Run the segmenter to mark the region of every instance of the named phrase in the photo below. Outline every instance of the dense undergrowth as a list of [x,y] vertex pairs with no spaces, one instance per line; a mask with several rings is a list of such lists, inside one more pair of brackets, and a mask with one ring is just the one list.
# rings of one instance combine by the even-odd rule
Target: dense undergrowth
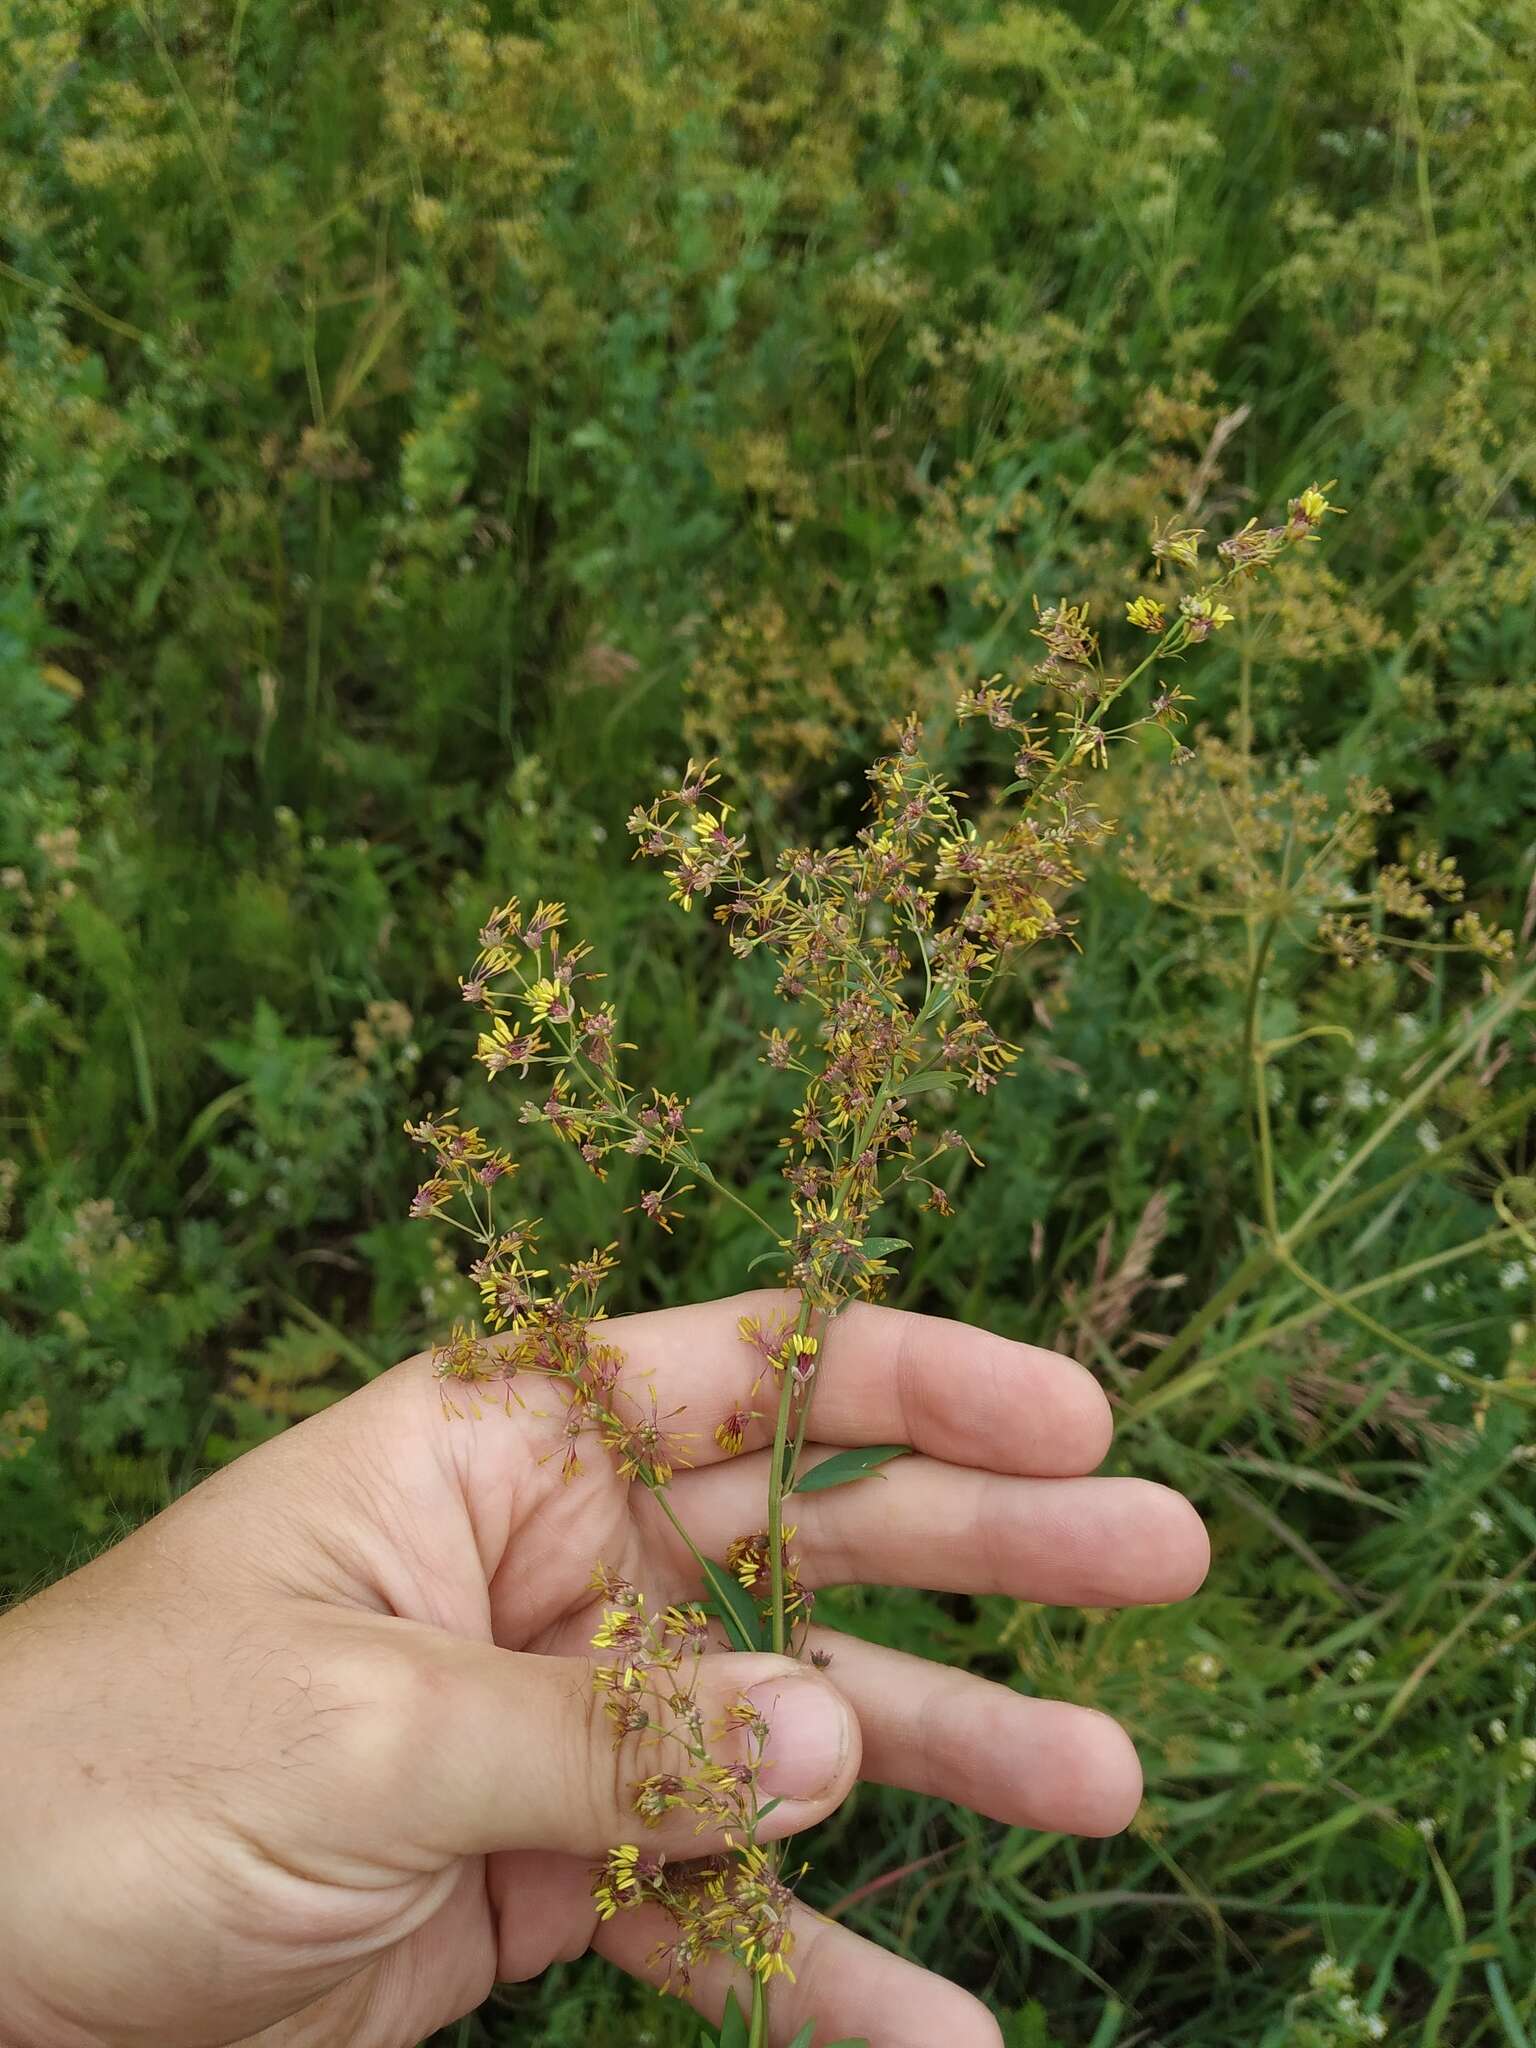
[[[1154,522],[1230,531],[1323,474],[1350,516],[1253,593],[1187,681],[1191,762],[1112,754],[1105,803],[1124,823],[1075,897],[1080,936],[1016,989],[1021,1075],[992,1100],[985,1197],[915,1240],[900,1299],[1076,1350],[1121,1405],[1116,1462],[1187,1487],[1212,1522],[1217,1568],[1189,1607],[1108,1617],[858,1590],[835,1596],[847,1624],[1121,1714],[1143,1746],[1149,1799],[1130,1837],[1094,1846],[1027,1836],[883,1791],[863,1792],[820,1841],[816,1901],[979,1989],[1024,2046],[1530,2042],[1535,2026],[1536,1721],[1531,916],[1536,713],[1534,13],[1526,0],[1208,6],[782,5],[133,5],[0,0],[0,756],[0,1293],[0,1581],[19,1591],[444,1327],[465,1295],[435,1240],[400,1220],[414,1175],[403,1116],[476,1096],[454,977],[488,899],[560,894],[607,962],[638,1059],[692,1094],[723,1173],[760,1089],[754,1004],[626,852],[623,817],[689,754],[719,754],[759,847],[850,828],[890,718],[1031,662],[1032,601],[1081,600],[1128,660]],[[582,1965],[488,2006],[463,2043],[686,2041],[683,2020]],[[726,1223],[628,1236],[624,1268],[653,1303],[734,1286],[738,1251]],[[523,1170],[551,1233],[588,1243],[613,1206],[541,1149]]]

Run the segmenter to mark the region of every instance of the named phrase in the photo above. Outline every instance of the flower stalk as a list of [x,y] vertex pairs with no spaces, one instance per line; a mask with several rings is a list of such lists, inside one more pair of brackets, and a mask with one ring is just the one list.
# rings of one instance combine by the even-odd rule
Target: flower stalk
[[[1155,643],[1123,672],[1111,675],[1082,605],[1035,606],[1041,654],[1018,682],[993,677],[963,693],[956,718],[997,734],[1011,752],[1013,777],[990,801],[974,806],[931,764],[915,717],[897,727],[892,750],[869,769],[869,819],[844,846],[786,848],[768,873],[754,873],[711,764],[696,765],[628,820],[638,857],[659,862],[682,912],[707,903],[737,959],[767,953],[791,1020],[764,1033],[763,1065],[798,1078],[801,1099],[779,1144],[785,1216],[777,1223],[718,1176],[702,1155],[687,1099],[635,1080],[587,945],[569,936],[563,904],[509,900],[490,913],[461,995],[481,1018],[475,1056],[488,1077],[526,1083],[517,1121],[544,1128],[601,1181],[620,1160],[640,1170],[636,1226],[670,1232],[688,1195],[701,1187],[748,1216],[777,1249],[787,1309],[741,1317],[751,1390],[686,1436],[606,1336],[603,1299],[619,1255],[614,1243],[563,1264],[546,1262],[538,1221],[507,1207],[519,1162],[453,1111],[406,1127],[432,1162],[410,1208],[469,1235],[481,1315],[439,1344],[435,1360],[446,1406],[506,1405],[540,1382],[559,1394],[562,1474],[573,1480],[594,1452],[651,1495],[696,1567],[701,1600],[652,1615],[641,1590],[596,1560],[595,1681],[619,1741],[640,1733],[672,1737],[680,1768],[647,1776],[633,1791],[641,1830],[680,1808],[725,1846],[694,1863],[671,1863],[635,1842],[617,1845],[593,1880],[601,1917],[648,1902],[665,1910],[674,1931],[659,1953],[670,1988],[684,1992],[707,1954],[733,1957],[750,1985],[749,2043],[764,2048],[773,1978],[792,1973],[791,1890],[778,1852],[757,1841],[766,1723],[744,1698],[719,1729],[706,1726],[696,1698],[697,1657],[723,1632],[733,1647],[800,1655],[815,1596],[800,1573],[790,1510],[808,1440],[814,1391],[845,1306],[883,1293],[906,1239],[886,1233],[885,1211],[902,1204],[948,1216],[959,1175],[980,1159],[953,1120],[963,1097],[985,1097],[1019,1057],[988,1015],[999,980],[1038,944],[1073,936],[1068,901],[1084,860],[1112,831],[1089,784],[1114,749],[1157,731],[1183,761],[1184,692],[1155,675],[1234,621],[1222,595],[1315,534],[1332,507],[1316,487],[1291,502],[1284,525],[1233,534],[1207,575],[1197,529],[1167,529],[1152,536],[1156,568],[1193,582],[1182,597],[1146,593],[1127,607],[1127,625]],[[766,1436],[770,1449],[763,1527],[742,1532],[718,1563],[705,1555],[674,1508],[668,1482],[694,1455],[732,1457]],[[856,1482],[900,1447],[846,1453],[820,1485]],[[731,1765],[714,1761],[723,1731],[739,1745]],[[1150,677],[1148,701],[1126,716],[1128,696]]]

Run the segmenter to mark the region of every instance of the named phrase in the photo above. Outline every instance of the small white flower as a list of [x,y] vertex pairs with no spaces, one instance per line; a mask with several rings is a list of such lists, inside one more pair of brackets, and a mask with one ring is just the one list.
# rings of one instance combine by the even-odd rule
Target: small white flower
[[1507,1741],[1508,1735],[1507,1725],[1502,1718],[1494,1717],[1489,1724],[1489,1735],[1494,1744],[1501,1746]]
[[1353,1709],[1353,1716],[1359,1723],[1369,1723],[1373,1717],[1373,1709],[1369,1702],[1362,1701],[1356,1703]]
[[1376,1661],[1375,1656],[1367,1649],[1363,1647],[1356,1649],[1350,1656],[1346,1669],[1351,1680],[1357,1681],[1364,1678],[1373,1667]]
[[1511,1260],[1502,1265],[1499,1271],[1499,1282],[1502,1288],[1509,1290],[1518,1289],[1526,1283],[1527,1275],[1524,1262],[1517,1260]]
[[1415,1824],[1417,1832],[1427,1841],[1434,1839],[1436,1831],[1436,1824],[1433,1818],[1426,1815],[1419,1818]]
[[1470,1518],[1473,1527],[1479,1536],[1486,1537],[1493,1533],[1495,1526],[1494,1518],[1485,1508],[1477,1507],[1472,1512]]
[[1345,1082],[1343,1090],[1343,1098],[1347,1106],[1353,1109],[1362,1110],[1372,1106],[1373,1092],[1370,1083],[1361,1076],[1350,1076]]
[[1378,1040],[1374,1034],[1365,1034],[1356,1041],[1356,1050],[1359,1060],[1365,1064],[1371,1063],[1377,1056],[1379,1048]]
[[1415,1135],[1422,1149],[1428,1152],[1437,1150],[1440,1142],[1438,1133],[1432,1119],[1425,1118],[1415,1126]]
[[1135,1098],[1135,1106],[1138,1111],[1144,1114],[1153,1109],[1160,1099],[1159,1091],[1151,1087],[1145,1087],[1138,1092]]
[[1451,1348],[1446,1354],[1447,1362],[1463,1371],[1475,1371],[1477,1367],[1477,1357],[1470,1347],[1460,1346]]
[[1432,1302],[1438,1298],[1438,1286],[1433,1280],[1423,1282],[1421,1289],[1421,1298],[1427,1302]]
[[1420,1018],[1414,1013],[1404,1013],[1397,1016],[1395,1023],[1398,1034],[1411,1043],[1422,1038],[1425,1028]]

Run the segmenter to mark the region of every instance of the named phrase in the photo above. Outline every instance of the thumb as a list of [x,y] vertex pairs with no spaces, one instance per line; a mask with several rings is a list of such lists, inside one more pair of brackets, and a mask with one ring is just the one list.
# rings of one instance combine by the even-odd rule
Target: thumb
[[[728,1769],[760,1758],[755,1787],[761,1804],[774,1803],[757,1830],[759,1840],[779,1839],[821,1820],[842,1801],[856,1780],[862,1748],[857,1720],[846,1699],[816,1669],[773,1655],[723,1652],[693,1658],[686,1678],[708,1754],[702,1759],[676,1734],[676,1720],[649,1694],[638,1695],[646,1724],[617,1736],[586,1659],[541,1656],[423,1631],[412,1653],[430,1702],[431,1740],[423,1746],[409,1799],[420,1845],[450,1857],[533,1847],[592,1857],[640,1835],[656,1852],[698,1857],[723,1846],[721,1825],[701,1825],[698,1813],[685,1804],[670,1805],[649,1825],[636,1809],[636,1787],[659,1778],[691,1788],[712,1765]],[[743,1700],[752,1708],[755,1730],[741,1726]]]

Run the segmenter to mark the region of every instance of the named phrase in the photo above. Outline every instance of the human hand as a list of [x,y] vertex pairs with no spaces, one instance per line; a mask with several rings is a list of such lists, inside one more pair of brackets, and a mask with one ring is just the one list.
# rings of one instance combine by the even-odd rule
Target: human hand
[[[626,1787],[658,1766],[656,1748],[614,1750],[586,1658],[602,1602],[589,1583],[595,1561],[614,1567],[660,1606],[701,1593],[692,1559],[645,1489],[623,1483],[605,1456],[561,1481],[562,1416],[518,1408],[471,1423],[442,1415],[427,1358],[416,1358],[208,1480],[122,1544],[0,1621],[0,1730],[7,1851],[0,1886],[0,2038],[8,2048],[200,2048],[258,2037],[264,2048],[405,2048],[477,2004],[497,1979],[523,1979],[591,1947],[641,1977],[665,1927],[634,1911],[597,1928],[588,1890],[593,1864],[637,1830]],[[1181,1497],[1147,1481],[1090,1477],[1111,1435],[1108,1403],[1074,1363],[955,1323],[855,1305],[829,1326],[811,1408],[813,1445],[911,1444],[881,1478],[796,1499],[797,1546],[807,1584],[867,1581],[1093,1606],[1173,1600],[1199,1585],[1209,1557],[1201,1523]],[[816,1629],[830,1673],[769,1656],[711,1653],[701,1660],[699,1700],[722,1709],[747,1689],[770,1719],[763,1839],[797,1831],[830,1813],[859,1776],[958,1801],[1008,1824],[1101,1835],[1124,1827],[1140,1800],[1140,1772],[1128,1737],[1108,1718]],[[799,1908],[794,1985],[780,1984],[771,2007],[776,2044],[813,2018],[827,2038],[863,2033],[878,2048],[995,2048],[997,2024],[970,1995]],[[759,1361],[736,1334],[739,1313],[782,1308],[783,1295],[760,1295],[614,1320],[604,1331],[666,1411],[711,1418],[745,1397]],[[725,1460],[703,1427],[670,1491],[677,1514],[708,1556],[760,1523],[767,1439],[761,1423],[743,1455]],[[678,1814],[645,1837],[647,1846],[684,1858],[716,1846]],[[728,1983],[725,1965],[696,1976],[694,2002],[718,2016]]]

